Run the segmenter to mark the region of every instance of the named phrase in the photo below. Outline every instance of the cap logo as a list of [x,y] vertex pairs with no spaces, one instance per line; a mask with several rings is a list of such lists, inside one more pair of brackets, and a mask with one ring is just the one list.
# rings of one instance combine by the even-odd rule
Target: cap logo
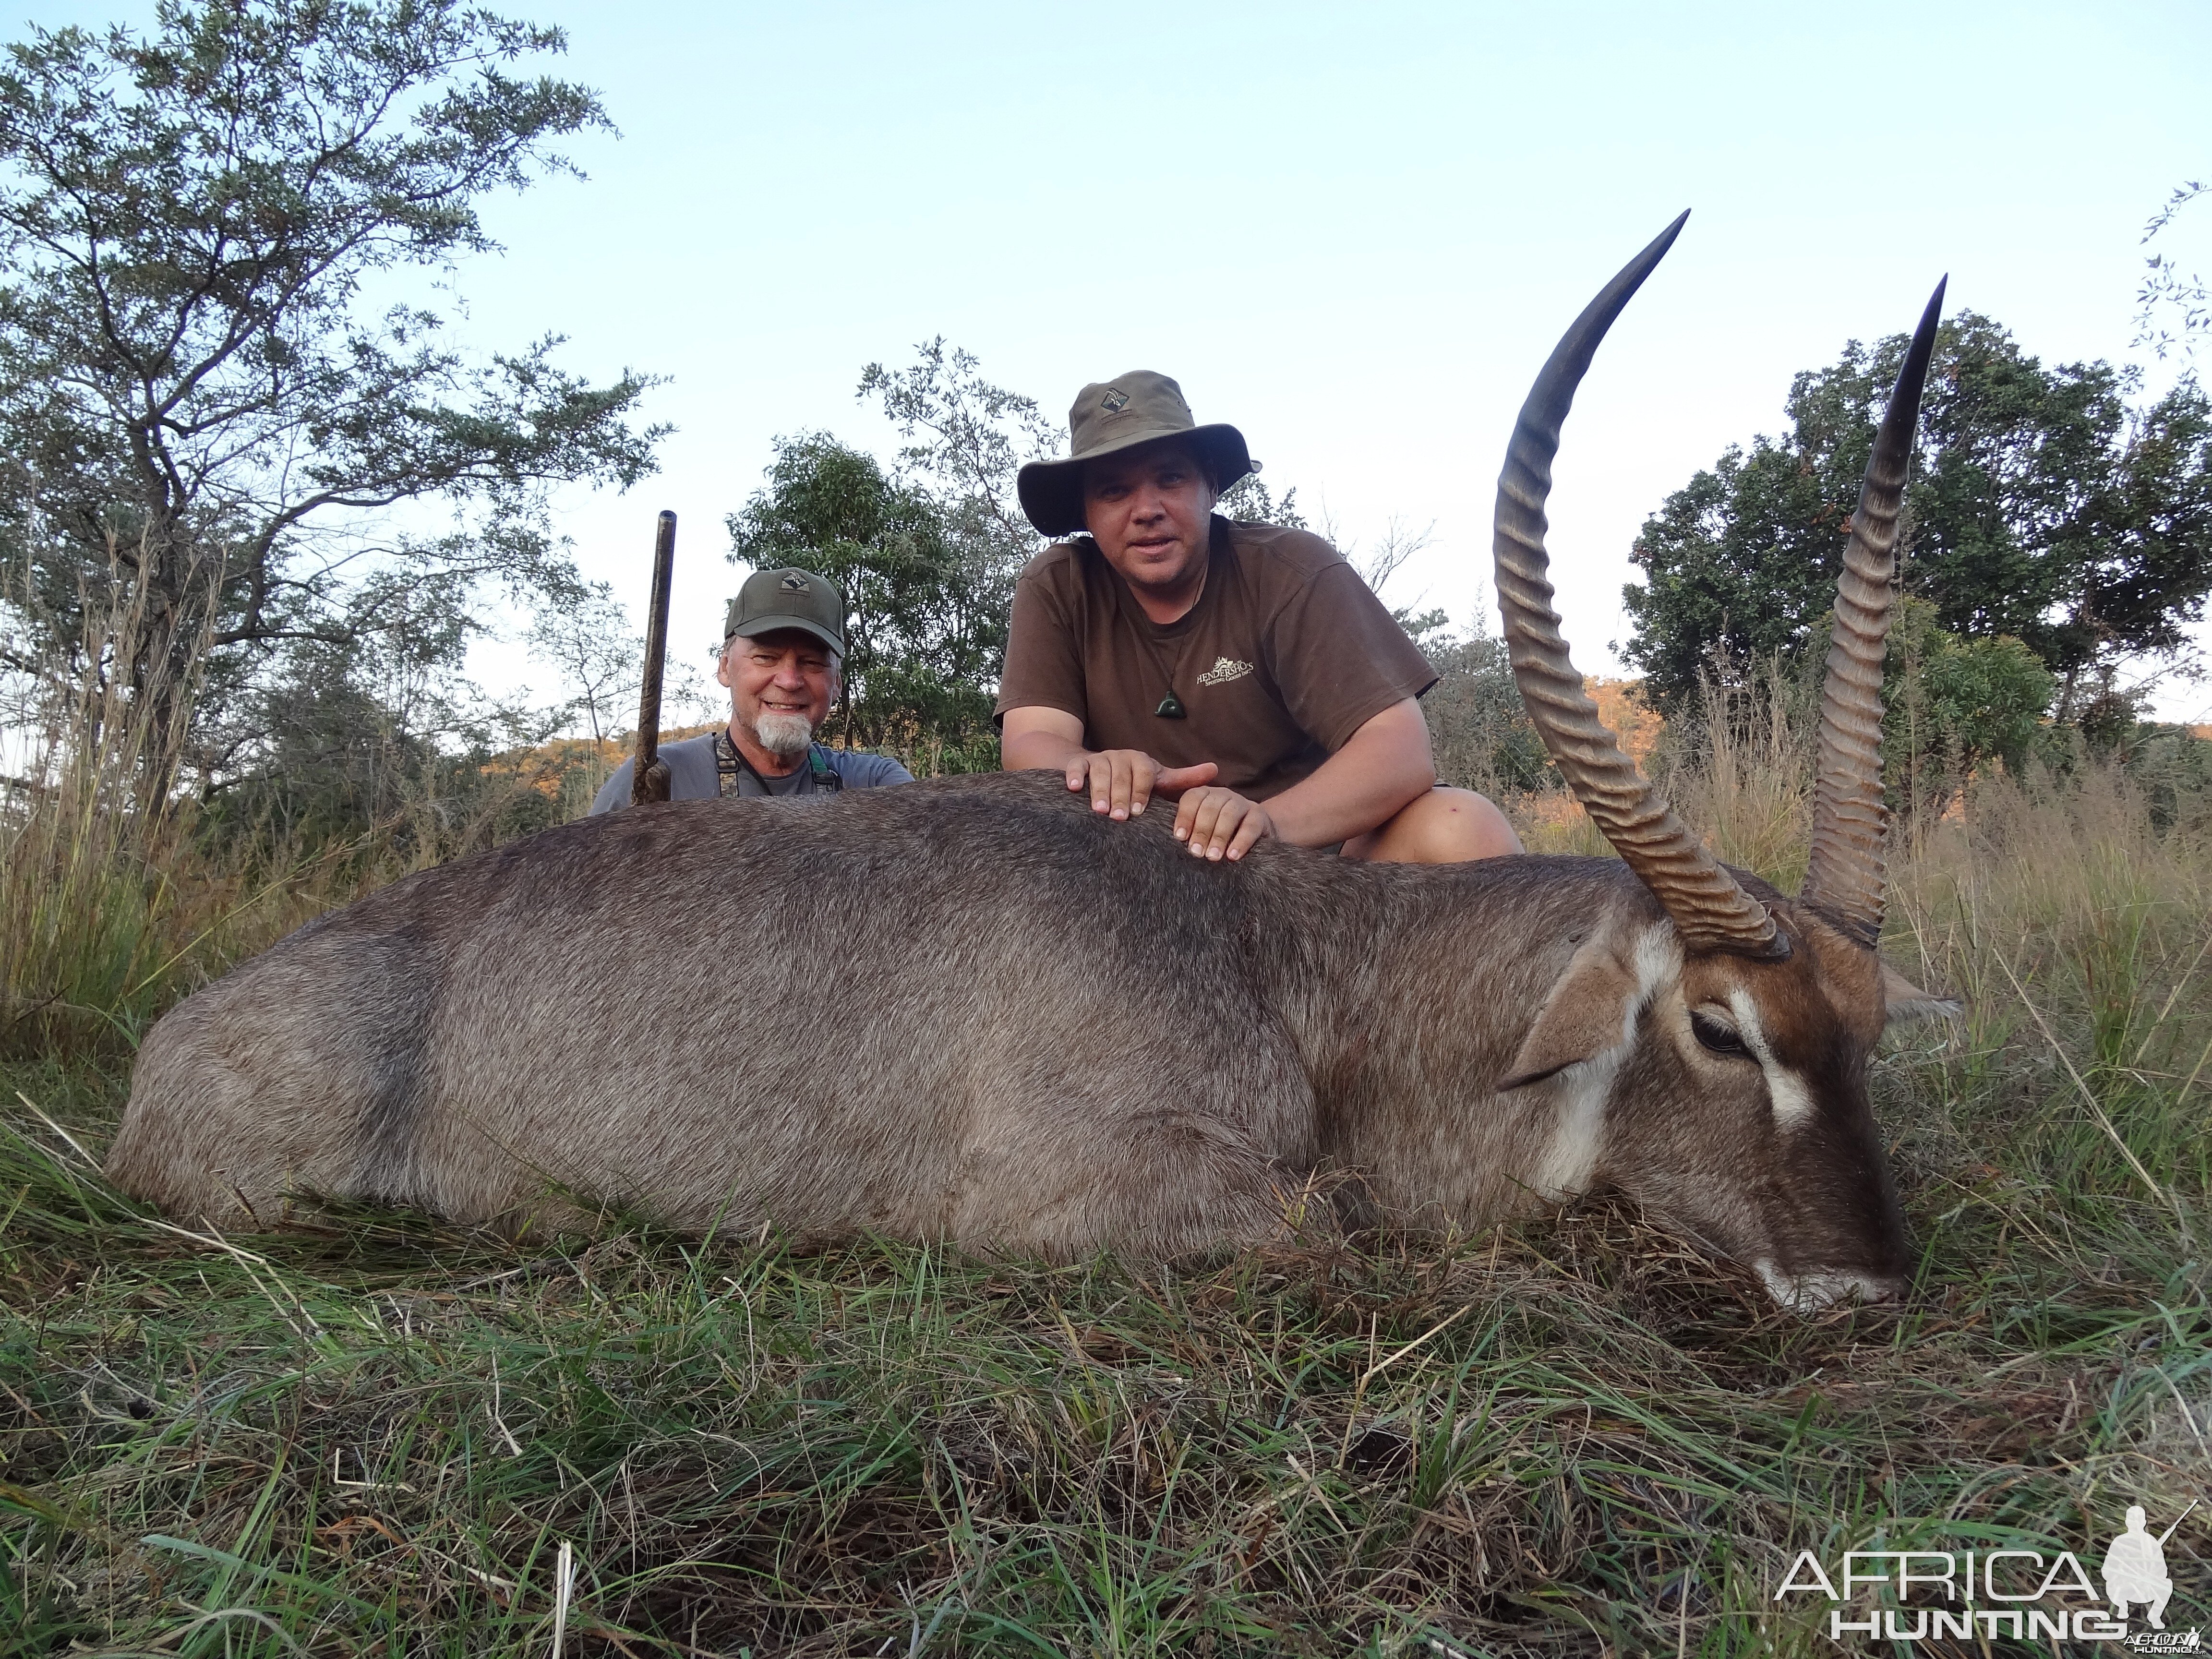
[[784,591],[796,592],[806,592],[808,584],[803,577],[796,574],[787,574],[780,580],[779,586]]
[[1108,414],[1117,414],[1128,405],[1130,399],[1127,392],[1118,388],[1110,388],[1103,395],[1101,400],[1102,405]]

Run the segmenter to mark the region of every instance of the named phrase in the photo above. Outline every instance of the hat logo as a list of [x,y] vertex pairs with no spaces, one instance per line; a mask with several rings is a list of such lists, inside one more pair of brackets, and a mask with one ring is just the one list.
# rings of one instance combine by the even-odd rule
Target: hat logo
[[805,592],[808,586],[805,578],[796,574],[787,574],[781,579],[779,585],[782,590],[793,592]]
[[1128,405],[1130,399],[1127,392],[1118,388],[1110,388],[1105,392],[1101,400],[1102,405],[1109,414],[1117,414]]

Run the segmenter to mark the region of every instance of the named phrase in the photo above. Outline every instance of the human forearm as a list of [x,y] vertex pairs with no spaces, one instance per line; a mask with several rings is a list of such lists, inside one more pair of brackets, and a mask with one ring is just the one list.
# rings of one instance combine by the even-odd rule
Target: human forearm
[[1301,846],[1326,846],[1357,836],[1382,824],[1432,787],[1436,781],[1426,725],[1416,700],[1408,698],[1371,717],[1326,762],[1305,780],[1265,802],[1278,838]]
[[1079,727],[1074,735],[1051,730],[1035,728],[1015,730],[1011,720],[1001,740],[1002,769],[1062,769],[1087,753],[1081,742]]

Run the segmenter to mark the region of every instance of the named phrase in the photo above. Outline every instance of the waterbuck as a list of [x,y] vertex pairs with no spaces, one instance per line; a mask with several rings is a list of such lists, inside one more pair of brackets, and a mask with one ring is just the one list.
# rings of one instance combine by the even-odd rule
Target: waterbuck
[[1662,802],[1596,717],[1552,612],[1541,514],[1560,424],[1600,338],[1680,228],[1678,220],[1590,304],[1547,363],[1519,417],[1499,489],[1495,555],[1506,632],[1522,695],[1566,779],[1621,859],[1516,857],[1446,868],[1376,866],[1265,842],[1238,865],[1189,858],[1159,815],[1115,823],[1042,773],[920,784],[817,804],[768,800],[648,805],[565,826],[406,879],[309,926],[180,1004],[149,1034],[107,1171],[120,1186],[173,1212],[226,1226],[271,1220],[295,1191],[416,1204],[464,1223],[527,1216],[550,1186],[641,1206],[672,1224],[831,1239],[866,1231],[1064,1259],[1106,1248],[1150,1258],[1279,1236],[1289,1197],[1312,1171],[1345,1170],[1352,1218],[1474,1225],[1605,1185],[1620,1188],[1711,1249],[1751,1265],[1785,1304],[1898,1293],[1909,1256],[1865,1082],[1885,1022],[1931,1002],[1879,963],[1885,823],[1877,757],[1881,667],[1899,495],[1942,290],[1928,307],[1883,422],[1850,532],[1825,693],[1810,874],[1796,900],[1718,864]]

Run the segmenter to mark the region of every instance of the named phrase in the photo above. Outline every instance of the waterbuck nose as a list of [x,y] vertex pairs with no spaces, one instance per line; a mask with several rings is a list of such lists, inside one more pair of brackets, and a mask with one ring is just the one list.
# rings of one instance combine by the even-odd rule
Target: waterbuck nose
[[1843,1301],[1853,1300],[1869,1304],[1895,1304],[1903,1300],[1906,1284],[1900,1276],[1877,1274],[1851,1270],[1813,1270],[1795,1273],[1781,1273],[1771,1261],[1762,1260],[1754,1265],[1762,1281],[1780,1307],[1802,1314],[1815,1313]]

